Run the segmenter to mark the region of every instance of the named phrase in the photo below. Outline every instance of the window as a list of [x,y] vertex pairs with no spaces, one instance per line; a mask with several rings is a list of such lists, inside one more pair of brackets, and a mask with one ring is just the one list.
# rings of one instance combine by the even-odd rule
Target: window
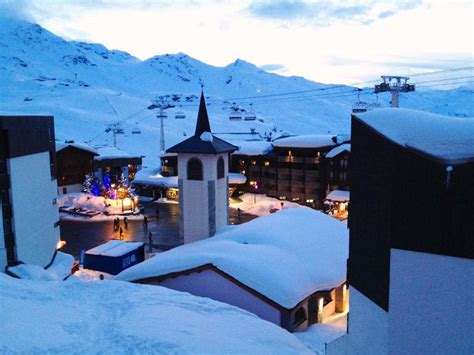
[[203,180],[203,171],[202,162],[197,158],[190,158],[187,164],[187,179],[190,180]]
[[348,166],[348,161],[347,159],[343,159],[341,160],[340,161],[340,168],[347,168]]
[[224,178],[225,174],[225,168],[224,159],[221,157],[220,156],[217,162],[217,178],[219,179]]
[[306,312],[304,308],[305,307],[301,307],[295,312],[294,325],[297,326],[301,324],[307,320]]

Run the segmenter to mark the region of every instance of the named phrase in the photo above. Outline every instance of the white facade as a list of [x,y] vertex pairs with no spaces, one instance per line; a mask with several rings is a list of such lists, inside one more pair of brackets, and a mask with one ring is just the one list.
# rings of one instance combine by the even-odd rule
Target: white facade
[[[57,182],[51,178],[49,151],[17,157],[7,160],[8,169],[10,178],[10,196],[13,212],[12,222],[16,245],[17,260],[29,264],[33,264],[44,267],[51,261],[60,238],[59,226],[55,227],[55,223],[59,221],[58,207],[55,203],[57,194]],[[5,265],[0,265],[3,269]],[[3,260],[4,252],[1,260]]]
[[396,249],[391,249],[390,270],[389,311],[385,311],[366,297],[355,288],[351,287],[350,319],[347,338],[347,354],[472,354],[474,350],[474,301],[474,260]]
[[[178,181],[179,189],[180,221],[180,234],[185,244],[213,236],[219,228],[228,224],[228,153],[216,154],[194,154],[180,153],[178,156],[178,165],[179,177]],[[192,158],[197,158],[201,161],[203,169],[203,180],[187,180],[188,174],[187,169],[188,161]],[[224,178],[217,179],[217,163],[220,156],[224,161]]]
[[167,279],[161,282],[155,284],[176,290],[190,293],[194,295],[208,298],[230,304],[249,311],[264,319],[280,326],[281,322],[280,315],[280,311],[244,289],[220,275],[212,270],[206,270],[202,271]]
[[391,249],[389,314],[388,314],[390,327],[389,348],[389,353],[400,354],[410,353],[421,354],[474,354],[474,260],[395,249]]

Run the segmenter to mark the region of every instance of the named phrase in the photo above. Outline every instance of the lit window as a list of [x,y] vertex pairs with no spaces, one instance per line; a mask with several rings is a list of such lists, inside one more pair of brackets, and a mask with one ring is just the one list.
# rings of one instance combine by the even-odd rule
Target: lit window
[[253,164],[251,165],[256,165],[256,161],[254,160],[253,159],[251,163]]
[[265,166],[269,166],[270,164],[270,162],[269,161],[265,161],[264,164]]

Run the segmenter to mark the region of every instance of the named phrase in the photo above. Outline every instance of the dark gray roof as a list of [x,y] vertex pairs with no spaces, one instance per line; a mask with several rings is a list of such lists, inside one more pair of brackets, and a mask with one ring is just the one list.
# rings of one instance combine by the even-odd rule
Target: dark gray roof
[[167,153],[187,153],[210,154],[217,154],[227,152],[233,152],[239,148],[221,139],[214,136],[213,137],[212,141],[208,140],[202,140],[201,135],[205,132],[211,132],[205,101],[203,92],[201,95],[199,110],[195,131],[195,135],[166,150]]

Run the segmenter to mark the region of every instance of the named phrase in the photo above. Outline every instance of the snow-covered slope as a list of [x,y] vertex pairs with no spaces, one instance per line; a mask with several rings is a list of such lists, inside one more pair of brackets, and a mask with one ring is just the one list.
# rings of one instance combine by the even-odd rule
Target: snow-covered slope
[[15,279],[0,273],[0,320],[1,324],[0,353],[5,354],[20,353],[24,354],[39,353],[65,353],[150,354],[154,353],[193,354],[266,353],[270,354],[311,353],[306,346],[285,330],[250,313],[235,307],[211,300],[155,286],[148,286],[116,281],[80,282],[31,281]]
[[[110,50],[99,44],[66,41],[37,25],[0,16],[0,114],[47,113],[55,115],[57,137],[62,140],[69,139],[92,144],[112,144],[111,133],[105,133],[106,125],[122,121],[125,134],[118,136],[118,146],[132,154],[145,156],[145,165],[157,164],[159,149],[159,122],[156,118],[157,109],[148,109],[154,100],[162,96],[175,106],[168,110],[168,118],[165,122],[166,147],[174,145],[193,132],[197,111],[200,86],[204,85],[213,132],[248,132],[252,127],[262,134],[274,129],[297,134],[306,133],[348,133],[350,129],[350,114],[355,95],[332,97],[326,93],[350,90],[346,86],[333,91],[318,91],[318,97],[303,93],[296,99],[282,101],[279,96],[262,99],[238,99],[240,98],[311,90],[329,87],[298,77],[285,77],[266,72],[240,59],[222,68],[208,65],[182,53],[161,55],[142,61],[122,51]],[[450,115],[474,116],[474,109],[472,103],[473,89],[463,88],[449,91],[419,91],[401,96],[401,106]],[[234,103],[241,110],[249,110],[253,100],[257,121],[229,121],[228,116]],[[381,106],[388,106],[389,94],[380,97]],[[186,114],[186,119],[176,120],[175,114],[182,111]],[[133,130],[141,130],[141,134],[132,134]],[[374,98],[361,97],[369,101]]]

